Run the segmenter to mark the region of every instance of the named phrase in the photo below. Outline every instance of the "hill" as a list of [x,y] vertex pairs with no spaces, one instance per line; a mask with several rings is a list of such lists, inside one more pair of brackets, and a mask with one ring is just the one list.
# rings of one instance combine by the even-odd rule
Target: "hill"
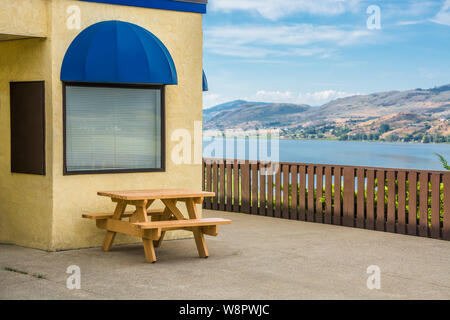
[[365,95],[357,95],[333,100],[319,107],[312,107],[308,105],[281,103],[251,102],[239,100],[229,102],[204,110],[204,126],[205,130],[241,129],[246,130],[268,128],[280,128],[284,137],[293,138],[328,138],[346,140],[374,140],[432,142],[450,142],[450,85],[446,85],[429,89],[418,89],[403,91],[394,91],[382,92]]
[[310,110],[312,107],[305,105],[282,103],[249,102],[241,100],[236,100],[204,110],[204,125],[205,129],[217,129],[222,130],[231,128],[252,129],[275,127],[279,127],[292,124],[292,117],[300,118],[303,113]]

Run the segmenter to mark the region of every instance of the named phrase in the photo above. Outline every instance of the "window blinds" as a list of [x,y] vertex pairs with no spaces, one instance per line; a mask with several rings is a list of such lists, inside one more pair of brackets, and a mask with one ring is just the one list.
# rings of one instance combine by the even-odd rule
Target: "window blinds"
[[66,172],[112,170],[155,169],[161,168],[161,89],[148,89],[66,86]]

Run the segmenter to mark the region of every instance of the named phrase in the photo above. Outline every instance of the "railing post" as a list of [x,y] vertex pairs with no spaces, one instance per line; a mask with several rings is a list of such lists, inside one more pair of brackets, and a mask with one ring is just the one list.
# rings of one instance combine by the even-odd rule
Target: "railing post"
[[342,169],[339,167],[334,167],[334,205],[333,220],[333,224],[337,225],[341,225],[342,221],[341,220],[341,179]]
[[259,199],[260,197],[258,213],[260,215],[266,216],[266,168],[265,164],[261,163],[259,165],[259,176],[260,192]]
[[283,165],[282,169],[283,175],[283,206],[282,217],[286,219],[289,219],[289,169],[289,165]]
[[297,165],[292,165],[290,169],[291,179],[291,206],[289,215],[290,219],[297,220],[298,220],[297,204],[299,203],[297,202],[298,196],[298,176],[297,169],[298,169]]
[[281,216],[281,174],[283,165],[279,164],[279,167],[275,174],[275,212],[274,216],[278,218],[282,217]]
[[376,220],[375,227],[376,225],[376,230],[381,231],[385,231],[385,171],[383,170],[377,170],[376,174],[377,182],[377,203]]
[[241,206],[241,211],[245,213],[250,213],[250,165],[248,160],[244,160],[246,161],[241,165],[241,187],[242,191]]
[[316,166],[316,201],[315,220],[316,222],[323,223],[323,199],[322,201],[323,195],[323,168],[322,166],[318,166],[317,168]]
[[398,186],[398,216],[397,233],[405,234],[406,232],[406,173],[407,172],[403,171],[402,172],[398,172],[397,176]]
[[365,226],[365,219],[364,215],[365,207],[365,169],[363,168],[358,168],[357,171],[357,210],[356,227],[360,228],[364,228]]
[[325,213],[324,222],[328,224],[332,223],[331,219],[332,215],[332,167],[328,165],[325,169]]
[[365,228],[372,230],[376,229],[375,228],[375,170],[372,169],[368,169],[366,174],[367,178],[367,195],[366,212],[367,210]]
[[408,172],[409,192],[409,202],[407,233],[411,235],[416,235],[417,231],[417,172]]
[[303,165],[299,167],[299,214],[298,219],[304,221],[306,220],[306,167]]
[[443,230],[442,228],[443,239],[450,240],[450,172],[448,172],[443,174],[443,199],[444,203],[443,218]]
[[220,184],[219,199],[220,203],[219,204],[219,210],[224,211],[225,209],[225,169],[224,160],[220,160],[219,168],[220,172],[219,175],[220,173],[219,186]]
[[[206,191],[205,182],[205,172],[206,168],[205,161],[206,160],[202,159],[202,191]],[[202,204],[202,208],[206,208],[206,199],[204,199]]]
[[431,177],[431,238],[440,238],[440,190],[441,174],[432,174]]
[[215,194],[215,196],[212,201],[212,208],[213,210],[217,210],[218,208],[218,197],[219,199],[218,188],[219,184],[218,179],[219,175],[218,174],[218,160],[216,159],[214,160],[213,161],[212,167],[213,171],[213,182],[212,180],[213,186],[213,191]]
[[[268,175],[266,175],[267,185],[267,202],[268,200],[267,209],[267,216],[273,217],[274,216],[273,205],[274,183],[273,182],[274,177],[273,176],[273,170],[268,170]],[[273,164],[271,163],[267,166],[273,168]]]
[[234,197],[233,204],[233,211],[235,212],[239,212],[240,210],[240,165],[238,161],[234,159],[233,166],[233,176],[234,192],[233,199]]
[[307,168],[307,172],[308,178],[307,177],[308,183],[308,188],[307,207],[308,205],[307,212],[307,221],[312,222],[314,222],[314,211],[315,213],[314,207],[315,203],[314,202],[315,184],[314,186],[315,180],[315,178],[314,173],[315,169],[313,165],[309,165]]
[[[211,167],[211,161],[210,159],[206,159],[208,160],[204,161],[206,168],[206,191],[212,192],[211,185],[212,178]],[[210,209],[212,208],[211,202],[211,198],[210,197],[206,197],[205,202],[205,208]]]
[[354,168],[350,167],[345,167],[343,171],[344,179],[343,203],[343,226],[354,226],[354,205],[355,187],[355,183]]
[[389,232],[395,232],[395,221],[396,223],[395,214],[395,200],[396,192],[395,175],[395,171],[388,171],[387,173],[388,187],[388,201],[387,212],[386,231]]
[[230,160],[226,160],[226,175],[227,179],[226,186],[226,210],[228,211],[232,211],[232,187],[233,183],[232,168],[232,163],[230,163]]
[[421,172],[419,175],[420,190],[419,195],[419,235],[424,237],[428,237],[428,190],[429,192],[428,183],[428,173]]
[[258,194],[259,190],[258,181],[258,162],[255,161],[251,163],[251,213],[253,214],[257,214],[258,212]]

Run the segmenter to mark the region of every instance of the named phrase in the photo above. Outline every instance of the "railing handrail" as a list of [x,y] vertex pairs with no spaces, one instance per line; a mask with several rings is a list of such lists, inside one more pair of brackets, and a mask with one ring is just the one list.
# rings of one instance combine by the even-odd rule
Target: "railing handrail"
[[257,163],[260,164],[266,164],[277,163],[283,165],[311,166],[316,167],[329,167],[348,168],[363,169],[367,170],[384,171],[409,172],[425,173],[442,174],[450,174],[450,171],[438,170],[416,169],[395,168],[389,167],[382,167],[362,166],[352,165],[330,164],[309,163],[305,163],[274,161],[248,160],[240,159],[218,158],[203,158],[203,162],[214,162],[223,161],[224,163],[229,162],[233,163],[236,161],[240,163],[248,162],[251,164]]

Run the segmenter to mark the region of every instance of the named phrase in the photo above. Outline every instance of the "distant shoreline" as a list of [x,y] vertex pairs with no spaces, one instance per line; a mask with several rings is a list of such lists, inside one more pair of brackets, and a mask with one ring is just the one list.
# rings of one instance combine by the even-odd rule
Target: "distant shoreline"
[[[309,139],[297,138],[283,137],[279,137],[279,140],[305,141],[328,141],[349,142],[372,143],[378,143],[403,144],[426,145],[432,144],[441,145],[446,145],[444,144],[450,145],[450,142],[414,142],[396,141],[374,140],[341,140],[337,138],[321,138]],[[231,138],[246,139],[244,138],[254,139],[258,139],[258,137],[254,135],[246,135],[242,136],[238,135],[232,135]],[[220,137],[227,138],[223,135],[221,136],[217,134],[207,133],[203,132],[203,137],[216,137],[220,136]],[[269,137],[268,140],[271,140],[275,138]]]

